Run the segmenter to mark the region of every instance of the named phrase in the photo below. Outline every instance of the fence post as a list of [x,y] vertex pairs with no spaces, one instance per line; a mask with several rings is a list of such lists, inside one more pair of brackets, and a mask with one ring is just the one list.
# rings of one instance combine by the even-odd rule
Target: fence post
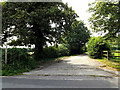
[[5,64],[7,64],[7,45],[6,43],[5,54]]
[[109,60],[109,51],[107,51],[107,60]]

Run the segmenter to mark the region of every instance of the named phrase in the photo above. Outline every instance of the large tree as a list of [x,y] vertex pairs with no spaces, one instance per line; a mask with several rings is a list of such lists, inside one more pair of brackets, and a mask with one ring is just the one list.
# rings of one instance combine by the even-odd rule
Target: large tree
[[[73,21],[75,21],[75,18],[78,17],[76,13],[71,9],[73,8],[69,8],[68,5],[61,2],[5,2],[7,3],[3,3],[2,14],[3,19],[2,22],[3,28],[2,30],[4,35],[3,42],[5,42],[6,41],[8,37],[17,37],[17,40],[13,40],[11,41],[11,45],[35,45],[35,55],[36,59],[37,59],[41,58],[37,56],[43,51],[43,46],[47,45],[46,42],[52,43],[50,42],[57,43],[61,41],[63,36],[67,34],[70,30],[72,30],[71,26]],[[52,27],[53,25],[54,23],[54,27]]]
[[100,31],[108,32],[106,35],[107,38],[105,39],[107,39],[111,37],[116,37],[116,35],[119,31],[120,33],[120,1],[117,2],[113,1],[109,1],[109,0],[105,2],[104,1],[102,2],[96,1],[91,4],[89,4],[90,8],[89,7],[89,12],[92,12],[92,16],[90,17],[89,21],[91,25],[91,28],[95,31],[97,32]]

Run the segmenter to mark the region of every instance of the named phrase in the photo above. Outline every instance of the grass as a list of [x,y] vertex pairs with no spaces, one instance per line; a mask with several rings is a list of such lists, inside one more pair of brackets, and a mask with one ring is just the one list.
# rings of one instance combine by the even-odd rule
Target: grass
[[28,52],[28,54],[32,55],[33,54],[35,53],[33,52]]
[[[120,53],[112,53],[114,56],[120,56]],[[120,50],[116,50],[114,51],[119,51],[120,52]]]
[[95,59],[103,63],[107,66],[111,67],[117,70],[118,71],[120,71],[120,59],[119,62],[115,62],[117,61],[113,59],[109,60],[108,60],[104,57],[100,58],[102,59]]
[[[103,57],[100,59],[96,59],[99,61],[103,63],[107,66],[111,67],[117,70],[118,71],[120,71],[120,57],[113,57],[116,56],[120,56],[120,53],[118,53],[112,52],[111,54],[114,56],[109,59],[111,60],[107,60],[107,58]],[[114,51],[119,51],[120,52],[120,50],[116,50]]]
[[[112,60],[114,62],[119,62],[120,64],[120,57],[113,57],[115,56],[120,56],[120,53],[117,53],[113,52],[112,55],[114,56],[109,60]],[[120,52],[120,50],[114,50],[119,52]]]

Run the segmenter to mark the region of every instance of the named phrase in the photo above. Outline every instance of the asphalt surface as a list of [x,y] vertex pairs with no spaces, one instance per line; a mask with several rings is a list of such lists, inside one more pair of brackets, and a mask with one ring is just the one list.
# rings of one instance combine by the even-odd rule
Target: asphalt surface
[[34,79],[27,79],[23,78],[25,79],[21,78],[23,79],[19,78],[3,78],[2,82],[3,80],[2,88],[117,88],[117,85],[114,84],[106,80],[50,80]]

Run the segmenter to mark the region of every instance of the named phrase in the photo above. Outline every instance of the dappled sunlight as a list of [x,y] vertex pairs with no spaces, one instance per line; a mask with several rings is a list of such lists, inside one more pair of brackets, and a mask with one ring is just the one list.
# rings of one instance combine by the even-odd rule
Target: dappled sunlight
[[65,76],[74,76],[85,75],[89,76],[90,75],[95,76],[93,75],[98,76],[106,77],[108,76],[112,77],[114,74],[109,73],[97,67],[101,65],[101,64],[91,59],[86,55],[80,55],[78,56],[72,56],[67,58],[61,59],[55,61],[51,64],[49,64],[45,66],[43,66],[42,70],[40,67],[40,69],[38,68],[34,70],[30,71],[32,72],[26,72],[22,74],[29,75],[37,75],[42,76],[40,75],[45,76],[62,76],[60,75]]
[[68,61],[66,63],[73,65],[84,65],[82,64],[93,66],[100,66],[102,63],[97,62],[97,65],[96,62],[96,61],[93,60],[86,55],[81,55],[77,56],[73,56],[63,60]]

